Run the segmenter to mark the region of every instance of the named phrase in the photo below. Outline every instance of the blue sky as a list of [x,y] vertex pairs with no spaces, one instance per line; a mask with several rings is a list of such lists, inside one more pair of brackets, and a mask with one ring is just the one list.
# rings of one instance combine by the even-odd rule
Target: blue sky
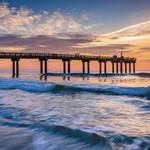
[[141,21],[145,21],[147,18],[142,17],[137,17],[136,14],[141,13],[141,14],[150,10],[150,0],[1,0],[1,2],[3,1],[8,2],[11,7],[26,7],[33,10],[35,13],[39,13],[44,10],[50,12],[48,13],[53,13],[53,12],[58,10],[64,13],[67,13],[73,16],[74,18],[79,19],[81,15],[87,14],[87,15],[91,16],[90,20],[87,21],[90,22],[97,24],[103,24],[102,28],[101,26],[102,30],[98,32],[107,32],[112,31],[116,29],[137,23]]

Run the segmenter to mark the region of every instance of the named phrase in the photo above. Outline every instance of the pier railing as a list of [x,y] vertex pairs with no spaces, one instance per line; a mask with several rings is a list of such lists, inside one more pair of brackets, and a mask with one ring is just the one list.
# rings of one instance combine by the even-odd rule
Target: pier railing
[[100,56],[84,55],[68,54],[61,54],[45,53],[15,53],[11,52],[13,53],[7,52],[0,52],[0,58],[9,58],[13,57],[26,58],[34,58],[36,59],[41,57],[45,57],[49,59],[61,59],[66,58],[70,59],[69,58],[73,60],[73,59],[77,60],[75,59],[80,60],[85,59],[99,61],[97,60],[113,61],[113,60],[118,61],[116,60],[120,61],[118,60],[129,61],[136,61],[136,59],[131,57],[120,57],[114,56],[116,57],[112,56],[113,57],[109,56]]

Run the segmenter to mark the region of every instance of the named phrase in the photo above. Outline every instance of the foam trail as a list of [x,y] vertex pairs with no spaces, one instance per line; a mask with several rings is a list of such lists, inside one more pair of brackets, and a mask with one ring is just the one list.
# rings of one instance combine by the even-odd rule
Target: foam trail
[[[119,148],[122,149],[135,149],[136,146],[138,150],[139,149],[143,149],[143,148],[148,150],[150,147],[149,143],[150,145],[149,137],[134,137],[121,134],[113,133],[112,133],[106,137],[100,135],[93,132],[88,132],[83,130],[70,128],[65,126],[55,125],[47,125],[38,123],[34,124],[29,124],[13,122],[2,122],[1,120],[0,124],[1,126],[15,128],[35,129],[38,131],[38,135],[37,137],[43,132],[47,132],[52,139],[56,139],[54,138],[57,136],[63,140],[61,144],[63,144],[60,146],[64,146],[63,143],[66,140],[64,139],[68,140],[69,145],[72,140],[74,141],[73,144],[77,146],[78,145],[82,143],[87,146],[88,144],[88,149],[97,150],[97,149],[108,150],[114,150]],[[53,140],[53,144],[52,142],[53,145],[55,141]]]
[[106,138],[95,133],[83,131],[84,130],[70,128],[65,126],[55,125],[47,125],[38,123],[36,124],[27,124],[23,123],[9,122],[0,122],[1,127],[2,126],[6,126],[14,128],[14,127],[21,128],[38,129],[38,130],[48,132],[46,133],[62,136],[69,139],[74,139],[80,142],[86,143],[90,145],[96,146],[96,145],[102,148],[102,149],[106,149],[110,150],[112,149],[110,144],[108,140]]

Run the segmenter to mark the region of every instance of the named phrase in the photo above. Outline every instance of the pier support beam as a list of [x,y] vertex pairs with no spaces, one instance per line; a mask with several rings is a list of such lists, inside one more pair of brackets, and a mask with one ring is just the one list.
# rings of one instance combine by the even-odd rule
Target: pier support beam
[[82,73],[85,74],[85,61],[82,61]]
[[43,60],[40,60],[40,73],[43,74]]
[[120,62],[120,74],[124,73],[123,72],[123,64],[124,63]]
[[118,62],[116,62],[116,72],[118,75],[119,72],[119,68],[118,70],[119,66],[118,68]]
[[114,75],[114,62],[112,62],[112,72]]
[[15,77],[15,60],[12,60],[12,76]]
[[65,60],[61,60],[63,61],[63,73],[66,74],[66,61]]
[[125,73],[127,73],[127,63],[125,61],[124,65],[125,63]]
[[129,63],[129,73],[131,73],[131,63]]
[[[67,73],[70,74],[71,71],[71,65],[70,65],[71,60],[68,60],[68,59],[64,59],[62,61],[63,62],[63,73],[66,74],[66,71]],[[66,65],[69,65],[67,66],[67,70],[66,70]],[[66,64],[66,63],[68,63]]]
[[47,74],[47,67],[48,69],[47,65],[48,67],[47,63],[48,59],[46,58],[41,58],[39,59],[40,63],[40,74],[44,74],[43,73]]
[[45,68],[45,74],[47,74],[47,59],[44,60],[45,64],[44,66]]
[[68,60],[68,72],[70,75],[70,60]]
[[16,60],[16,77],[20,76],[19,75],[19,60]]
[[107,74],[107,62],[105,60],[104,65],[104,74]]
[[11,58],[12,64],[12,76],[15,77],[19,77],[19,60],[21,59],[17,58]]
[[133,64],[133,73],[135,73],[135,61]]
[[87,72],[89,75],[90,71],[90,61],[87,61]]
[[102,63],[103,62],[99,61],[99,73],[102,74]]

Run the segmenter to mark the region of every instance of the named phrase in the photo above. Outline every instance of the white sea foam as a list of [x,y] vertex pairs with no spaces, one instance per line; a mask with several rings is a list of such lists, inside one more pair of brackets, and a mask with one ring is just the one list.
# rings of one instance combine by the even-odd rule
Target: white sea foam
[[18,89],[30,92],[39,92],[62,91],[71,91],[82,92],[80,91],[89,92],[95,92],[99,94],[104,94],[121,95],[136,96],[145,97],[149,99],[150,97],[150,88],[149,86],[145,87],[128,87],[114,86],[110,84],[105,85],[101,84],[83,84],[59,83],[61,84],[50,82],[43,82],[30,80],[14,79],[0,79],[0,90],[5,90]]
[[0,79],[0,88],[1,90],[10,89],[18,89],[27,91],[32,92],[46,92],[51,90],[52,88],[53,90],[54,85],[49,83],[48,84],[36,81],[29,80],[13,79]]

